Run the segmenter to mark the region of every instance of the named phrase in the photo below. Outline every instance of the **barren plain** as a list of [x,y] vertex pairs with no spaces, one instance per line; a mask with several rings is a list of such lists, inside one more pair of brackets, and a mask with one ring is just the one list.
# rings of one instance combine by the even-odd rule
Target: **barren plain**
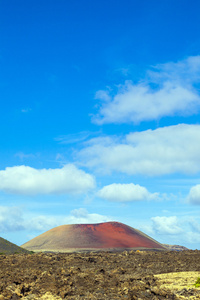
[[29,300],[42,299],[99,299],[103,300],[126,299],[200,299],[200,289],[194,286],[195,282],[200,275],[200,251],[196,250],[178,251],[132,251],[112,252],[102,252],[60,253],[44,253],[24,254],[0,255],[0,299],[12,300],[25,299]]

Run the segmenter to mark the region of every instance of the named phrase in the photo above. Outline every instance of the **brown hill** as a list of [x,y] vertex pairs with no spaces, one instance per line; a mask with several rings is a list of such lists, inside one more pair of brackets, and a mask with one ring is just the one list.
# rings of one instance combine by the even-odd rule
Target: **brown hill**
[[0,237],[0,254],[5,254],[22,253],[29,253],[29,251],[27,251],[27,250],[20,247],[10,242],[5,239]]
[[25,249],[36,251],[49,251],[56,252],[58,251],[63,252],[70,251],[87,250],[124,249],[128,248],[141,249],[153,249],[164,250],[165,248],[159,243],[151,238],[140,231],[121,223],[115,222],[105,222],[107,223],[91,224],[63,225],[52,229],[42,234],[26,243],[22,245]]

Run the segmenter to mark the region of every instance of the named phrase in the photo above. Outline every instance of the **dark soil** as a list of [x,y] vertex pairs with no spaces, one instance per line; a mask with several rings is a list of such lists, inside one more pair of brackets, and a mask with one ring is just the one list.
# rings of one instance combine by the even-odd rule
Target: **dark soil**
[[16,300],[21,299],[40,299],[47,292],[51,293],[53,297],[47,299],[60,299],[53,296],[58,296],[62,299],[107,299],[111,300],[118,299],[180,299],[179,296],[183,295],[188,299],[193,295],[197,300],[200,295],[200,290],[194,288],[174,293],[160,288],[156,278],[152,275],[164,273],[186,271],[200,271],[200,251],[194,250],[176,252],[174,251],[163,251],[159,252],[149,251],[137,251],[109,253],[108,252],[86,253],[69,253],[59,254],[49,253],[27,254],[0,255],[0,299]]

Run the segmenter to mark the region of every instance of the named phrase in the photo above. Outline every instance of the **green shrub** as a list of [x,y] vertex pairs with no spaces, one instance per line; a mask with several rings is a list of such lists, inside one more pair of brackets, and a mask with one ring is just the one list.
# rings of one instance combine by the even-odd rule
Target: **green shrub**
[[200,278],[199,276],[194,285],[196,288],[199,287],[200,287]]

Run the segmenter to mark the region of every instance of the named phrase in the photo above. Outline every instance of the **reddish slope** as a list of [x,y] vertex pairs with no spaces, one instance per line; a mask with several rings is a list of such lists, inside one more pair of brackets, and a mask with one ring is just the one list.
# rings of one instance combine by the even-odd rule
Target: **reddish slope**
[[107,223],[91,224],[64,225],[54,228],[44,233],[24,244],[23,247],[29,250],[37,251],[38,250],[45,251],[43,250],[55,251],[72,249],[87,249],[120,248],[137,248],[164,249],[164,247],[160,244],[143,233],[133,228],[121,223],[115,222],[105,222]]

